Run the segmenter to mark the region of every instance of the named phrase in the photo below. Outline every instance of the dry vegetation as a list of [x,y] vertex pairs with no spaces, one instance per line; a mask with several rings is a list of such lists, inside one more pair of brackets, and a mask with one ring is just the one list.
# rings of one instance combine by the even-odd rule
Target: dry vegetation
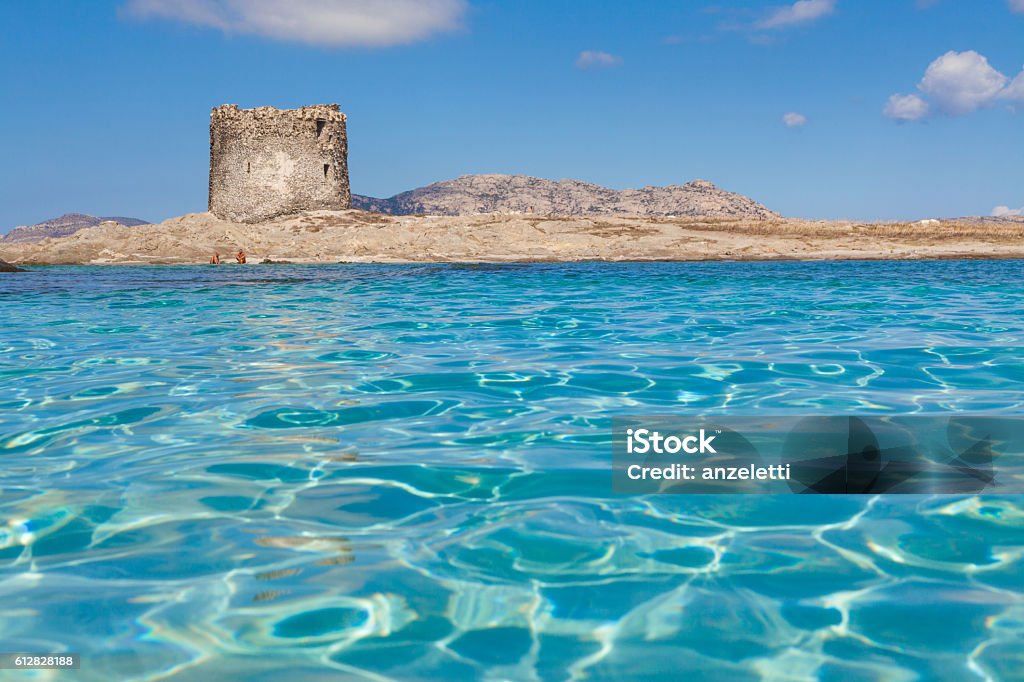
[[946,242],[960,240],[980,240],[1007,243],[1024,239],[1024,222],[968,222],[952,220],[945,220],[935,224],[923,225],[916,222],[872,223],[784,220],[778,221],[729,222],[725,221],[701,221],[694,223],[674,223],[690,229],[706,229],[754,235],[823,238],[849,238],[854,239],[875,238],[935,242]]

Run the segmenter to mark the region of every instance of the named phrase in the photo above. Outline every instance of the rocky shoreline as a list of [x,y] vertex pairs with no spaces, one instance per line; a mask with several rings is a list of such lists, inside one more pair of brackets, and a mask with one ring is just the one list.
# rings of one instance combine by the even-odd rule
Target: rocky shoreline
[[17,265],[78,264],[207,264],[215,251],[224,258],[242,249],[248,254],[248,263],[425,262],[504,262],[778,260],[1024,258],[1024,223],[1018,221],[978,220],[932,220],[913,223],[868,223],[782,219],[744,220],[613,216],[560,217],[513,214],[487,214],[475,216],[392,216],[355,210],[310,212],[257,224],[232,223],[206,213],[191,214],[157,224],[129,227],[109,223],[79,231],[67,237],[46,239],[35,243],[0,243],[0,258]]

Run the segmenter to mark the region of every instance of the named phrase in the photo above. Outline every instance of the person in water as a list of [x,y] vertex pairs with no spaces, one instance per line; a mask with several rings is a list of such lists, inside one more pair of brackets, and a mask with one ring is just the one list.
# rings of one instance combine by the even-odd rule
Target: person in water
[[221,263],[220,259],[219,254],[218,252],[215,252],[211,258],[209,262],[211,264],[219,264]]
[[236,260],[238,264],[246,264],[246,256],[243,250],[240,249],[236,255]]

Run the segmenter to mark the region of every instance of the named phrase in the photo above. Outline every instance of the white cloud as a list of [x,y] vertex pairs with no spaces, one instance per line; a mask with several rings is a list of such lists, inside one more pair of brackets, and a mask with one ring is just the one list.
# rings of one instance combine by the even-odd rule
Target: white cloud
[[1011,12],[1020,14],[1024,14],[1024,0],[1009,0],[1009,5]]
[[583,69],[602,68],[607,68],[620,65],[623,61],[620,57],[601,51],[593,51],[587,50],[579,53],[575,63],[577,68]]
[[1007,206],[1001,206],[993,207],[991,215],[995,217],[1003,217],[1024,216],[1024,207],[1015,209],[1012,209]]
[[883,111],[885,116],[899,120],[920,120],[929,114],[932,102],[942,112],[951,116],[965,115],[1003,100],[1009,102],[1010,109],[1016,111],[1024,107],[1024,69],[1012,80],[990,65],[986,57],[972,50],[963,52],[949,51],[930,63],[917,87],[927,99],[914,94],[891,96]]
[[1017,104],[1024,105],[1024,69],[1001,91],[999,98],[1011,102],[1011,108],[1015,110],[1021,107]]
[[794,4],[776,8],[762,20],[755,25],[758,29],[773,29],[808,23],[819,19],[830,14],[835,11],[836,0],[797,0]]
[[808,120],[805,115],[795,112],[788,112],[783,115],[782,120],[785,126],[789,128],[799,128],[804,126]]
[[278,40],[333,47],[360,46],[380,47],[414,42],[438,33],[458,29],[467,7],[465,0],[292,0],[128,0],[123,7],[124,15],[141,18],[167,19],[218,29],[227,34],[257,35]]
[[963,115],[992,104],[1006,85],[1008,78],[992,67],[984,56],[972,50],[959,53],[952,50],[933,61],[928,67],[917,88],[927,95],[945,112],[952,115]]
[[928,103],[918,96],[913,94],[904,95],[898,94],[893,94],[889,99],[883,110],[883,114],[889,118],[902,121],[914,121],[919,120],[927,116],[929,109]]

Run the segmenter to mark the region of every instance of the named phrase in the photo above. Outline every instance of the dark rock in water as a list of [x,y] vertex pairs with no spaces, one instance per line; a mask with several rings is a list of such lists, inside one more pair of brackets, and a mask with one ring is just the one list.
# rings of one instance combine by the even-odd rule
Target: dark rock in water
[[147,224],[144,220],[133,218],[117,216],[107,217],[98,217],[75,213],[70,213],[34,225],[14,227],[7,235],[0,237],[0,241],[11,243],[29,243],[38,242],[48,238],[57,238],[71,235],[85,228],[97,226],[104,222],[113,222],[130,227]]
[[746,196],[722,190],[709,182],[697,180],[681,185],[649,186],[638,189],[615,190],[589,183],[573,180],[556,181],[520,175],[469,175],[404,192],[386,199],[352,195],[352,208],[394,215],[413,215],[422,214],[452,216],[488,213],[515,213],[557,216],[598,215],[630,215],[652,217],[775,220],[781,216]]
[[27,272],[27,270],[18,267],[14,265],[8,263],[0,259],[0,272]]
[[260,262],[260,264],[292,264],[292,262],[285,260],[274,260],[267,258]]

